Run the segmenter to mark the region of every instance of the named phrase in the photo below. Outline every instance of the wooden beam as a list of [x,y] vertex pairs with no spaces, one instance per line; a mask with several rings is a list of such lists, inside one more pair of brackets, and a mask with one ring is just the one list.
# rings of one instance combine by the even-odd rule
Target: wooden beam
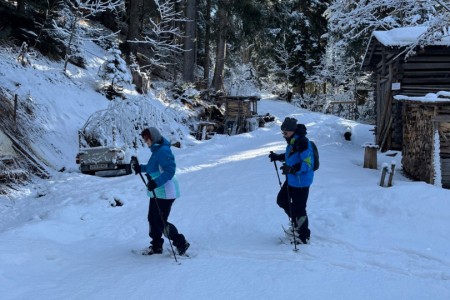
[[450,88],[450,78],[441,77],[439,78],[427,77],[429,78],[419,77],[405,77],[402,79],[402,83],[405,84],[443,84],[448,85],[449,90]]
[[450,55],[447,54],[446,56],[436,56],[431,53],[429,55],[425,56],[412,56],[408,58],[405,62],[409,63],[416,62],[428,62],[426,63],[433,62],[450,62]]
[[407,62],[403,64],[403,68],[406,70],[416,69],[419,70],[435,70],[433,69],[439,70],[446,69],[450,70],[450,63],[409,63]]

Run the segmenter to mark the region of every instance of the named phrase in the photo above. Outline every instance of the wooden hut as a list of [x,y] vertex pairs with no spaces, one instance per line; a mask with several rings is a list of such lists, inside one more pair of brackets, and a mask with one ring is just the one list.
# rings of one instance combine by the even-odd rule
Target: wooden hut
[[250,120],[257,115],[257,103],[260,99],[260,97],[254,96],[221,96],[218,101],[225,104],[225,132],[232,135],[250,131],[252,131],[251,127]]
[[402,102],[402,107],[403,135],[402,164],[404,172],[411,178],[433,184],[440,182],[442,187],[450,189],[450,92],[439,92],[436,94],[430,94],[424,97],[395,96],[396,102]]
[[423,96],[429,93],[436,93],[440,91],[450,91],[450,37],[430,45],[417,47],[415,56],[406,57],[408,48],[426,31],[427,27],[409,27],[393,29],[388,31],[374,31],[370,39],[362,65],[362,70],[374,72],[373,82],[376,107],[375,143],[379,145],[381,150],[401,150],[403,146],[403,135],[402,101],[393,101],[395,95],[418,96]]

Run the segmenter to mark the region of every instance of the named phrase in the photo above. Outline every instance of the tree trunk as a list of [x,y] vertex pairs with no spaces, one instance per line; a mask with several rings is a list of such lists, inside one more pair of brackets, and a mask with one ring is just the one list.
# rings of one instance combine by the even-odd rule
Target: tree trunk
[[[176,82],[179,76],[179,73],[180,69],[183,73],[182,67],[180,67],[182,63],[182,60],[181,53],[176,52],[172,52],[171,56],[172,58],[172,62],[173,77],[171,81]],[[181,12],[183,9],[183,4],[180,2],[175,1],[177,0],[170,0],[174,2],[174,8],[176,13]],[[183,29],[184,22],[174,20],[173,22],[172,20],[172,28],[179,28],[181,33]],[[172,35],[172,40],[174,45],[181,45],[182,43],[182,38],[176,35]]]
[[223,86],[223,74],[226,55],[226,46],[227,20],[228,16],[227,12],[225,8],[226,0],[219,2],[218,16],[219,22],[219,27],[218,25],[219,31],[218,36],[216,56],[216,60],[213,80],[212,87],[216,90],[221,90]]
[[143,0],[129,0],[129,12],[128,25],[127,40],[128,50],[135,55],[137,51],[137,44],[128,41],[140,40],[140,27],[142,14],[143,4]]
[[65,56],[64,59],[64,65],[63,69],[64,73],[66,73],[69,60],[70,60],[72,54],[71,51],[72,45],[74,41],[76,32],[77,24],[79,20],[79,11],[76,11],[74,15],[75,17],[70,26],[70,34],[68,43],[65,50],[66,50]]
[[195,45],[196,35],[196,0],[186,0],[186,17],[188,20],[185,24],[184,52],[183,69],[183,81],[188,82],[193,82],[194,80],[195,59],[196,53]]
[[25,14],[25,0],[18,0],[17,3],[17,12],[23,14]]
[[211,0],[207,0],[206,6],[205,19],[206,26],[205,27],[205,42],[204,47],[205,51],[204,64],[204,75],[203,77],[206,85],[209,86],[209,82],[210,62],[210,45],[211,29],[210,31],[211,26],[210,21],[211,23]]

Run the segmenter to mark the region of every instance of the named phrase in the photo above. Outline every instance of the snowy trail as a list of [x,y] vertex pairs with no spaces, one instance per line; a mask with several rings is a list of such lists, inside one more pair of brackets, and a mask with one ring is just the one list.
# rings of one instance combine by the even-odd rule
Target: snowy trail
[[[62,174],[39,191],[45,196],[36,198],[35,194],[17,200],[14,207],[18,220],[3,221],[0,236],[0,284],[7,292],[1,299],[171,299],[287,299],[299,294],[306,299],[437,299],[448,299],[450,295],[450,278],[449,239],[444,233],[429,235],[450,225],[443,200],[448,198],[448,192],[422,183],[412,183],[397,173],[394,187],[387,189],[378,187],[379,171],[362,168],[363,152],[361,146],[370,137],[367,126],[333,117],[304,111],[284,102],[267,99],[260,104],[260,113],[269,112],[281,120],[290,113],[308,126],[308,136],[317,142],[321,156],[321,166],[311,190],[308,206],[312,234],[311,245],[299,245],[299,253],[293,253],[291,245],[280,244],[281,224],[287,224],[287,218],[275,202],[279,187],[274,165],[267,159],[270,151],[283,151],[285,143],[280,134],[279,120],[254,132],[231,137],[223,135],[190,148],[174,149],[183,196],[174,203],[170,219],[191,242],[190,259],[183,259],[177,266],[167,252],[161,256],[147,257],[132,254],[131,250],[148,246],[147,199],[144,186],[139,176],[104,178],[86,176],[76,173]],[[345,142],[341,136],[349,126],[353,131],[353,142]],[[141,162],[149,158],[149,149],[141,149],[138,154]],[[114,198],[119,198],[124,205],[113,207]],[[425,202],[429,205],[425,211],[421,205]],[[380,157],[381,162],[392,158]]]

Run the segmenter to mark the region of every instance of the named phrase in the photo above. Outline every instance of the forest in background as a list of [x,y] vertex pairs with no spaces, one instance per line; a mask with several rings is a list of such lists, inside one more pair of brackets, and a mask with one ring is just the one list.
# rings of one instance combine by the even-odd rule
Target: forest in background
[[[34,49],[54,59],[64,60],[64,72],[68,63],[81,67],[85,66],[83,43],[87,40],[91,40],[112,51],[112,55],[116,55],[115,68],[106,69],[103,76],[112,82],[107,86],[111,94],[120,93],[120,81],[128,81],[121,59],[134,70],[133,81],[139,82],[138,90],[145,92],[153,78],[179,84],[189,84],[200,90],[209,89],[215,92],[245,94],[244,86],[254,85],[255,90],[269,90],[290,100],[292,95],[302,107],[314,110],[323,110],[327,100],[353,100],[359,96],[370,100],[369,74],[360,71],[360,65],[371,33],[375,30],[386,30],[407,26],[426,26],[429,30],[410,48],[412,56],[415,48],[447,36],[450,12],[447,0],[378,0],[374,1],[318,0],[152,0],[64,0],[60,1],[26,0],[12,1],[0,0],[0,39],[3,45],[15,45],[22,57]],[[367,111],[353,118],[363,119],[372,113]]]

